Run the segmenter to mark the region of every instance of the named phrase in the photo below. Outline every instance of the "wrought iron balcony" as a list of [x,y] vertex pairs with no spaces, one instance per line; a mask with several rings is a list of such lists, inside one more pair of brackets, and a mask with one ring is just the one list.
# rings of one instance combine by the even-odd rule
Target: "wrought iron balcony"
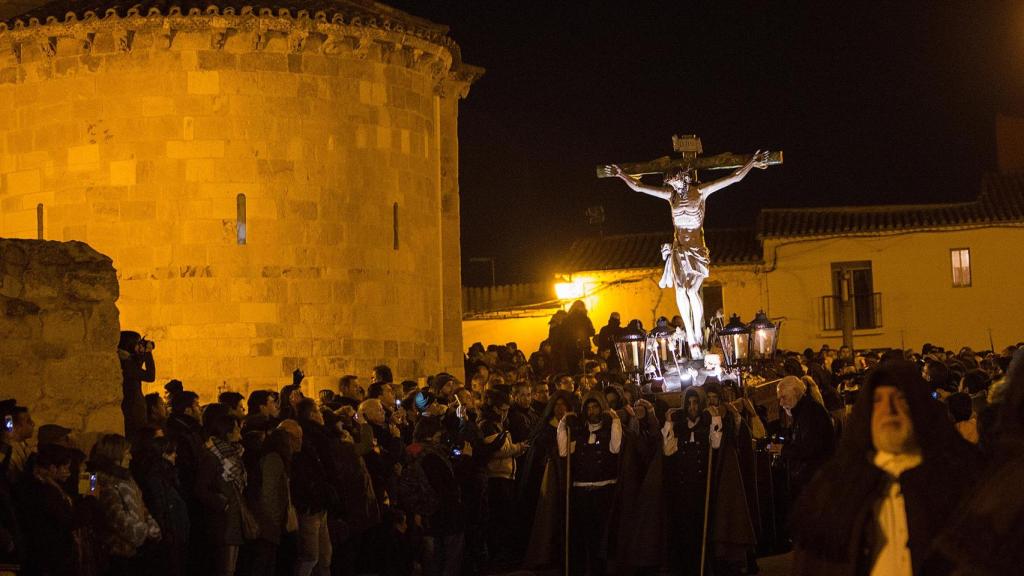
[[[857,330],[882,328],[883,324],[882,319],[882,305],[881,292],[858,294],[851,297],[852,304],[853,326]],[[841,298],[832,294],[820,297],[820,317],[822,321],[822,330],[827,331],[841,330],[843,326],[842,317],[843,312]]]

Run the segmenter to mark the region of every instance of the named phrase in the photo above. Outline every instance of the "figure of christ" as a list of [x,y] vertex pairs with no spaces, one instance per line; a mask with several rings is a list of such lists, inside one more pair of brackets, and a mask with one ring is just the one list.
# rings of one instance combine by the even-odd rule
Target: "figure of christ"
[[621,179],[634,190],[668,201],[671,209],[674,228],[673,243],[662,245],[662,255],[666,262],[664,273],[658,285],[663,288],[674,287],[677,305],[683,321],[687,341],[694,359],[703,357],[703,332],[704,314],[700,291],[703,282],[709,274],[709,253],[704,241],[703,228],[706,200],[713,193],[743,179],[752,168],[767,168],[768,153],[758,151],[746,163],[728,176],[703,184],[693,183],[690,170],[679,168],[665,174],[664,186],[648,185],[622,171],[616,164],[611,166],[611,174]]

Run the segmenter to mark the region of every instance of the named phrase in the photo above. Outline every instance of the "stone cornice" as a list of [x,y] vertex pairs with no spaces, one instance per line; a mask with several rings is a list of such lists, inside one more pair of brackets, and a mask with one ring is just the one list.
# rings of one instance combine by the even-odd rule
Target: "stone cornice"
[[175,49],[182,41],[194,45],[199,37],[202,49],[219,50],[235,53],[262,51],[348,55],[361,59],[370,59],[418,70],[434,78],[437,83],[435,92],[442,96],[465,97],[471,83],[482,75],[483,69],[462,63],[459,48],[450,38],[435,31],[412,29],[387,21],[365,21],[358,17],[347,18],[337,13],[330,18],[322,11],[311,16],[305,10],[294,14],[284,8],[274,15],[267,9],[256,10],[242,9],[237,15],[233,9],[211,7],[202,12],[195,9],[186,14],[172,6],[165,15],[154,7],[144,16],[135,8],[127,10],[124,17],[111,8],[103,18],[87,11],[81,19],[71,12],[63,22],[51,17],[43,24],[32,18],[28,24],[16,19],[13,28],[0,23],[0,68],[33,63],[46,64],[61,57],[130,52],[138,45],[151,49]]

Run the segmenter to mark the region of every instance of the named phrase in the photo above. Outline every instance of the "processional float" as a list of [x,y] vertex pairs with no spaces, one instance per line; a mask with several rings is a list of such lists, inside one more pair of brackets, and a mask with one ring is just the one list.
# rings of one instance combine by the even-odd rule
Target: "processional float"
[[[744,325],[744,332],[738,332],[739,318],[734,315],[728,326],[723,326],[721,316],[716,312],[711,322],[705,323],[701,288],[710,271],[709,252],[704,242],[703,227],[706,200],[712,193],[740,181],[754,168],[763,169],[783,162],[783,151],[761,151],[746,155],[725,153],[704,158],[701,140],[695,135],[673,136],[673,148],[680,156],[664,156],[648,162],[603,165],[596,168],[598,178],[619,177],[633,190],[669,201],[674,227],[673,241],[660,247],[666,265],[659,286],[674,289],[682,325],[673,329],[660,320],[655,328],[646,333],[638,323],[631,324],[614,341],[623,372],[651,392],[674,392],[693,384],[702,384],[710,371],[717,375],[722,359],[727,373],[740,381],[743,370],[751,370],[774,355],[780,323],[772,323],[762,311],[749,326]],[[727,176],[704,183],[699,178],[701,170],[734,170]],[[645,184],[641,177],[657,173],[663,176],[663,185]],[[724,358],[705,358],[714,349],[720,349]]]

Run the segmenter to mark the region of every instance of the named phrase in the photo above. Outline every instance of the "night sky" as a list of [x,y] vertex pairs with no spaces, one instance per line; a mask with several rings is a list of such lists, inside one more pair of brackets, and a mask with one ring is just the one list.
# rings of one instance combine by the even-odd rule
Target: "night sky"
[[[785,165],[751,173],[744,182],[717,193],[708,204],[707,227],[753,227],[759,208],[971,200],[978,193],[981,175],[996,168],[994,123],[996,112],[1024,113],[1024,7],[1018,2],[647,2],[642,1],[560,2],[450,0],[386,2],[449,27],[467,62],[488,69],[459,109],[464,284],[489,284],[489,265],[467,261],[472,257],[495,257],[498,284],[548,278],[572,240],[590,235],[671,230],[667,204],[632,192],[620,181],[595,179],[595,164],[645,160],[671,153],[672,134],[700,134],[706,154],[784,149]],[[588,225],[584,210],[600,204],[608,216],[603,226]]]

